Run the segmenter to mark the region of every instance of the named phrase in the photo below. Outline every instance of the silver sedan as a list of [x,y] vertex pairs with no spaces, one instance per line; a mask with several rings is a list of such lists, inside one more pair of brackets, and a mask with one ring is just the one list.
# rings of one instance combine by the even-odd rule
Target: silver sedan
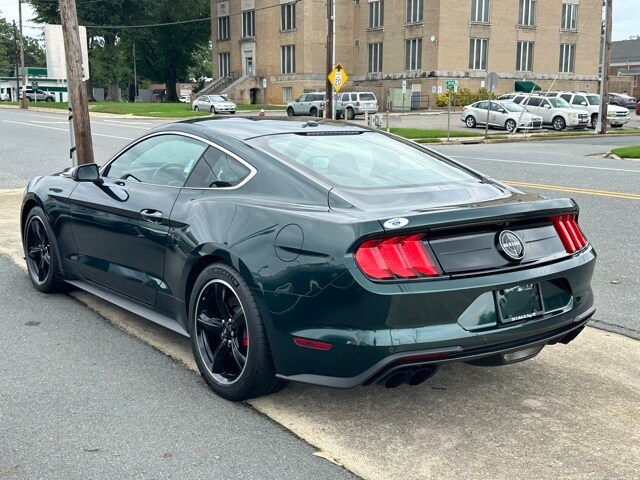
[[220,95],[202,95],[195,100],[192,104],[192,110],[197,111],[208,111],[214,114],[219,113],[226,113],[235,114],[236,110],[236,104],[228,100],[224,97]]
[[521,106],[506,100],[491,101],[491,110],[488,116],[489,102],[488,100],[483,100],[464,107],[461,116],[461,120],[465,123],[468,128],[473,128],[477,125],[486,125],[488,117],[489,126],[503,128],[510,132],[516,131],[516,125],[518,130],[542,129],[542,117],[526,112]]

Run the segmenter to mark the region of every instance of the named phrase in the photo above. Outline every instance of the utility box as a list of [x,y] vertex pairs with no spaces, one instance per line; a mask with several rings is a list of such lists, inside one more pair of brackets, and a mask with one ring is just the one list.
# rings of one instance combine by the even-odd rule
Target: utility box
[[412,96],[410,91],[408,91],[403,95],[402,88],[389,88],[388,102],[392,104],[391,110],[395,112],[403,112],[401,111],[409,112],[411,108],[411,98]]

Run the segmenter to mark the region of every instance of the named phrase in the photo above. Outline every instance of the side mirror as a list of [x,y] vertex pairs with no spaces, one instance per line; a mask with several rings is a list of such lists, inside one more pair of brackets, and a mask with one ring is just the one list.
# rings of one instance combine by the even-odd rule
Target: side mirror
[[545,103],[544,108],[551,109],[551,105],[547,104],[546,105]]
[[94,163],[86,164],[80,165],[72,169],[71,174],[71,178],[78,182],[92,182],[97,184],[101,184],[102,180],[99,173],[98,165]]
[[581,102],[582,107],[583,106],[587,106],[587,103],[585,102]]
[[501,109],[500,108],[499,113],[504,114],[506,114],[507,113],[505,109]]

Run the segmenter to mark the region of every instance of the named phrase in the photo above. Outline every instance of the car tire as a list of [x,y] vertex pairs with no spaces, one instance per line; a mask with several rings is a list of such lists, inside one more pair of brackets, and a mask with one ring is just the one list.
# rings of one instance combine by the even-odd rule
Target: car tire
[[623,126],[624,125],[616,124],[614,125],[610,125],[611,128],[622,128]]
[[234,110],[229,112],[230,114],[234,114],[237,112]]
[[472,115],[466,116],[465,123],[468,128],[475,128],[477,124],[476,120],[475,119]]
[[294,109],[292,107],[288,107],[286,112],[288,117],[289,115],[290,117],[295,115]]
[[194,106],[193,109],[193,110],[197,112],[198,110],[199,112],[199,108],[198,106]]
[[552,122],[552,126],[555,131],[561,131],[565,129],[566,128],[566,124],[565,119],[560,116],[558,116],[553,118]]
[[53,102],[54,100],[53,98],[49,97],[47,97],[45,101],[48,102]]
[[29,276],[35,288],[42,293],[57,293],[65,290],[66,285],[58,263],[57,246],[53,232],[50,227],[46,216],[40,207],[35,207],[30,210],[24,225],[23,238],[23,247]]
[[353,109],[351,108],[347,108],[346,112],[346,116],[348,120],[353,120],[355,117],[355,113]]
[[599,114],[595,113],[591,115],[590,119],[591,121],[590,128],[595,129],[597,125],[598,121],[598,115]]
[[318,112],[317,108],[314,107],[310,109],[310,114],[312,117],[316,117],[318,116]]
[[275,377],[275,370],[265,329],[255,297],[249,286],[236,270],[224,263],[214,263],[203,270],[195,281],[189,306],[189,328],[193,353],[196,362],[202,376],[211,389],[220,396],[228,400],[239,401],[266,395],[284,387],[287,383]]
[[505,124],[505,127],[508,132],[510,132],[510,133],[515,131],[517,125],[516,121],[512,119],[508,119]]
[[217,113],[214,106],[212,106],[210,110],[210,112],[213,116],[214,115]]

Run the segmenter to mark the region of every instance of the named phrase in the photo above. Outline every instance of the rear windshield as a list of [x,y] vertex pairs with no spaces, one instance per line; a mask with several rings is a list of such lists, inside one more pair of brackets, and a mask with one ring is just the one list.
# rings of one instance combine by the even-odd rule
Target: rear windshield
[[361,93],[360,96],[360,100],[363,101],[374,101],[376,100],[375,96],[371,93]]
[[337,186],[356,188],[380,188],[443,184],[478,179],[470,173],[446,162],[433,157],[416,148],[381,134],[369,132],[359,134],[303,135],[287,134],[259,137],[250,141],[251,144],[288,164],[301,168],[311,175],[321,180]]

